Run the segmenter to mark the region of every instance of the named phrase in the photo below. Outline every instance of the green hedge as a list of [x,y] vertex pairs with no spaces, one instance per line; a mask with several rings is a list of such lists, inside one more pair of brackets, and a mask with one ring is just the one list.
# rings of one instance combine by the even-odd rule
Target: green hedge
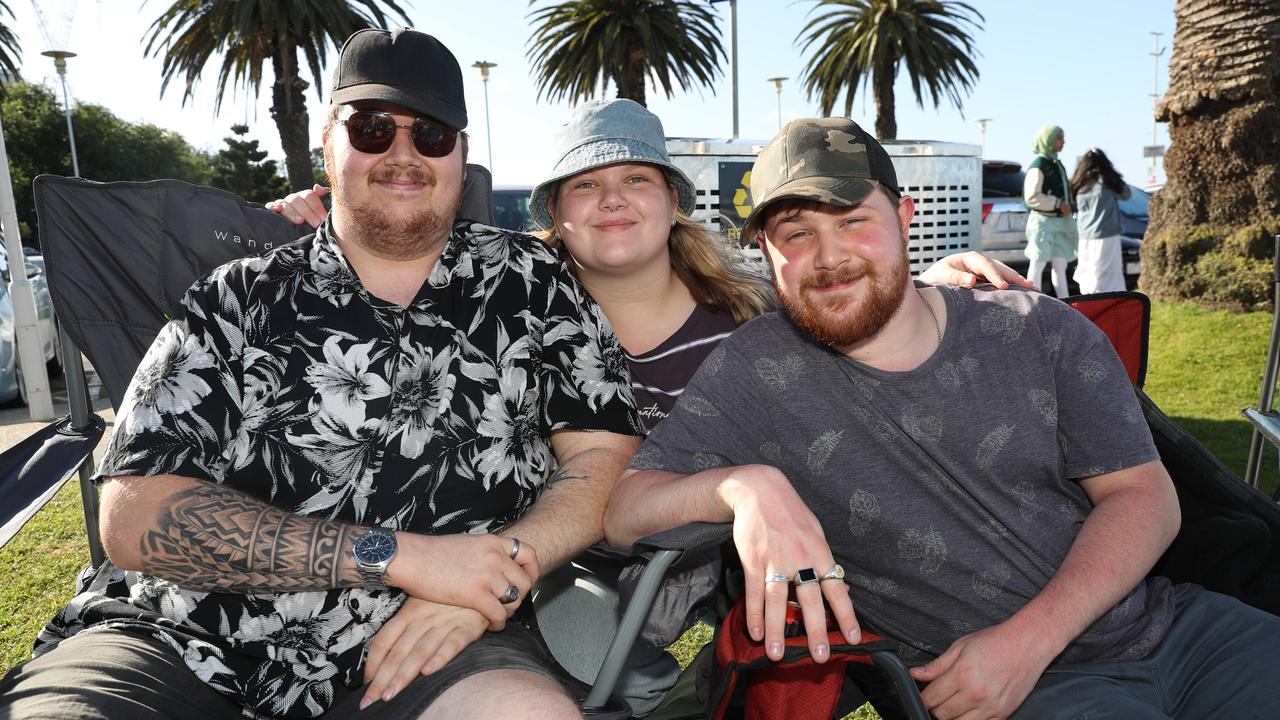
[[1146,238],[1142,245],[1143,270],[1139,288],[1155,300],[1190,300],[1206,306],[1240,309],[1267,309],[1272,299],[1274,237],[1280,230],[1280,219],[1269,219],[1251,225],[1229,228],[1200,225],[1162,232]]

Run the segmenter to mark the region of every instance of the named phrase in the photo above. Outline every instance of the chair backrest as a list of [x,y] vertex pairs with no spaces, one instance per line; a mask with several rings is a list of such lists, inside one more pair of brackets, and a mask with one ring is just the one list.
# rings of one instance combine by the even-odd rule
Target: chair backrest
[[1144,385],[1147,366],[1148,342],[1150,323],[1150,300],[1146,295],[1136,292],[1123,291],[1068,297],[1063,300],[1092,320],[1108,336],[1125,366],[1131,383],[1140,388]]
[[[34,181],[39,230],[51,295],[61,324],[94,366],[116,409],[140,360],[163,324],[174,315],[183,294],[195,280],[230,260],[267,251],[311,233],[310,227],[293,225],[279,215],[224,191],[173,180],[99,183],[76,178],[42,175]],[[491,179],[486,168],[469,164],[459,216],[486,224],[492,224]]]

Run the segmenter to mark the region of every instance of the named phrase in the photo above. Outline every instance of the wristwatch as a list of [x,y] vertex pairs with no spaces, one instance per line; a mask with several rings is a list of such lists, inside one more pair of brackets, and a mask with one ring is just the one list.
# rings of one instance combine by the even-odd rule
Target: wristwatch
[[383,579],[386,569],[397,551],[397,544],[394,534],[385,530],[376,528],[368,531],[357,540],[352,551],[366,588],[373,590],[383,590],[388,589]]

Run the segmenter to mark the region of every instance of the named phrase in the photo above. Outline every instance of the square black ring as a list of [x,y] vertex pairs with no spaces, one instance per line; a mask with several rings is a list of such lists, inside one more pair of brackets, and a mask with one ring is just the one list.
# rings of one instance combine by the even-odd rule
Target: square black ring
[[817,582],[818,578],[816,572],[813,568],[802,568],[797,570],[795,577],[795,584],[804,584]]

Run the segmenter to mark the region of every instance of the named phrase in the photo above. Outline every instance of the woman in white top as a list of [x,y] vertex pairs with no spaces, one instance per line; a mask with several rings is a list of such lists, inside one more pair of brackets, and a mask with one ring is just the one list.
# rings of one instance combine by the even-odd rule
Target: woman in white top
[[1125,290],[1121,246],[1122,222],[1119,201],[1131,197],[1131,191],[1121,175],[1101,150],[1094,148],[1084,154],[1070,182],[1070,193],[1073,205],[1077,208],[1078,248],[1078,264],[1074,275],[1081,293],[1099,293]]

